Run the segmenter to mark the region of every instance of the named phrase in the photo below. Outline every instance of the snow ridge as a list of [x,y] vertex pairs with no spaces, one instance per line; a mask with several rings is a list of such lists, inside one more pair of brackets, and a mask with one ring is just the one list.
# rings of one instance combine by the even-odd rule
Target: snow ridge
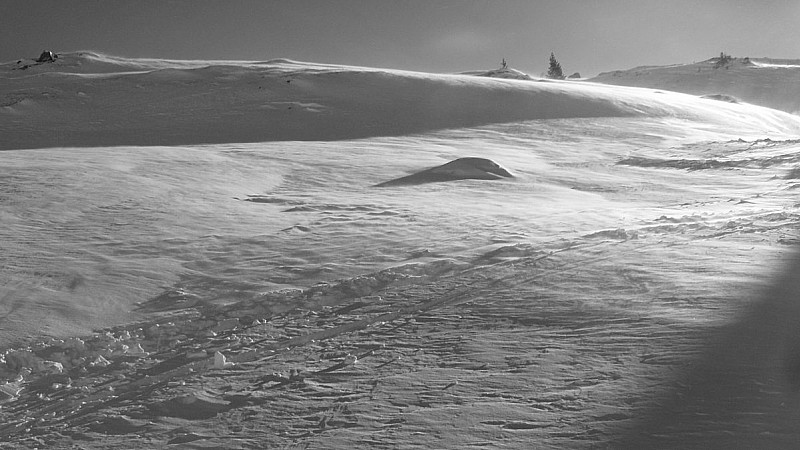
[[684,95],[582,82],[539,82],[517,79],[525,75],[509,69],[468,74],[438,74],[297,62],[283,59],[260,62],[228,61],[186,61],[122,58],[91,52],[64,53],[54,62],[22,68],[18,62],[0,65],[0,132],[4,135],[0,149],[14,149],[77,146],[142,145],[174,145],[292,140],[332,140],[413,134],[433,130],[532,120],[592,117],[671,117],[713,124],[739,123],[743,128],[787,132],[800,131],[800,119],[749,105],[722,104]]

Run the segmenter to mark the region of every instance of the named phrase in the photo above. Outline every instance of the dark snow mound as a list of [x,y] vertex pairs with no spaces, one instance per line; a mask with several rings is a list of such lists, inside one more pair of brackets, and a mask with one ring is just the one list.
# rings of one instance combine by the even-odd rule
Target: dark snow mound
[[406,185],[411,185],[469,179],[486,180],[494,180],[513,177],[513,175],[493,161],[484,158],[470,157],[456,159],[446,164],[425,170],[412,175],[407,176],[381,183],[375,186],[380,187]]
[[702,95],[701,98],[703,98],[715,100],[722,101],[730,103],[742,103],[739,99],[733,96],[725,94],[710,94],[708,95]]

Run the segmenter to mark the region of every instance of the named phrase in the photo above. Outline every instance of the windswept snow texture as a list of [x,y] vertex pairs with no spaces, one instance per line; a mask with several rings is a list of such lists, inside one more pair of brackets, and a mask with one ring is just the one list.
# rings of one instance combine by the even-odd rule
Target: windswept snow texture
[[[676,94],[575,82],[537,82],[322,65],[276,60],[262,63],[190,61],[132,60],[87,53],[61,54],[57,61],[21,70],[16,62],[2,66],[4,106],[0,109],[0,129],[5,149],[73,144],[110,147],[11,150],[0,153],[0,174],[2,342],[39,333],[63,335],[108,323],[128,320],[131,306],[181,282],[207,301],[230,301],[276,289],[303,286],[416,260],[420,256],[462,260],[497,246],[533,242],[548,248],[615,229],[641,230],[717,226],[746,217],[786,213],[780,193],[793,182],[783,177],[794,168],[793,150],[778,146],[780,155],[747,143],[683,148],[681,144],[710,140],[777,138],[800,134],[800,118],[773,110]],[[400,194],[368,187],[405,174],[467,156],[490,158],[516,175],[515,180],[487,184],[469,180],[423,187]],[[719,170],[680,171],[697,159],[727,161],[728,166],[698,165],[708,169],[767,170],[771,182]],[[237,142],[285,138],[305,141]],[[217,145],[187,146],[194,142],[226,142]],[[732,161],[749,161],[749,165],[731,167]],[[142,147],[130,143],[179,145]]]
[[[264,62],[131,60],[77,52],[22,71],[16,62],[2,65],[0,89],[0,231],[0,347],[43,335],[68,336],[191,305],[224,305],[262,311],[286,311],[301,297],[299,330],[345,321],[340,344],[375,349],[382,378],[371,385],[370,364],[336,376],[359,392],[334,412],[371,431],[360,437],[423,447],[489,446],[499,436],[516,448],[542,443],[541,448],[591,447],[612,441],[617,427],[651,432],[646,436],[631,434],[632,443],[666,435],[670,448],[750,441],[795,444],[797,409],[783,410],[782,398],[796,399],[784,378],[796,373],[794,335],[774,332],[781,345],[771,347],[756,375],[765,381],[744,393],[741,402],[691,405],[662,429],[658,420],[639,428],[629,426],[666,385],[680,395],[681,383],[667,380],[700,354],[708,331],[735,319],[794,251],[800,222],[800,117],[772,109],[670,92],[580,82],[521,80],[310,64],[281,60]],[[340,421],[316,417],[334,397],[298,391],[300,414],[266,406],[257,428],[275,446],[348,446],[355,434]],[[464,157],[489,158],[515,177],[422,184],[406,189],[374,189],[376,184]],[[325,288],[300,289],[386,269],[395,275],[390,286],[342,282],[341,295],[325,295]],[[327,343],[310,343],[279,349],[287,364],[304,364]],[[360,306],[407,314],[404,324],[362,321]],[[746,322],[748,337],[771,328],[771,316]],[[739,368],[735,353],[701,360]],[[710,398],[715,401],[735,393],[737,379]],[[797,309],[788,307],[778,330],[789,329]],[[258,398],[285,407],[289,393]],[[218,386],[228,381],[215,376],[188,380]],[[329,390],[341,389],[329,379],[315,386]],[[695,429],[697,415],[712,419]],[[359,304],[330,309],[358,297]],[[697,385],[715,382],[701,373]],[[450,427],[454,410],[463,418]],[[759,404],[759,389],[771,392]],[[768,425],[782,416],[778,431]]]
[[717,96],[724,101],[740,100],[745,102],[793,113],[800,113],[800,60],[771,59],[767,58],[733,58],[729,63],[721,64],[717,57],[703,62],[665,66],[644,66],[631,69],[602,73],[589,81],[612,85],[644,87],[704,96]]

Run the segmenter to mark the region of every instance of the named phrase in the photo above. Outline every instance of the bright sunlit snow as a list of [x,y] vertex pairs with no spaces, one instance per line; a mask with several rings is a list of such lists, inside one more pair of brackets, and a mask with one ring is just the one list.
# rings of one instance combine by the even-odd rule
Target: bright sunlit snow
[[[433,434],[443,449],[475,445],[497,436],[559,449],[578,438],[592,444],[633,429],[633,443],[665,436],[671,443],[730,442],[763,445],[763,429],[778,429],[770,443],[793,442],[798,398],[790,385],[797,374],[793,281],[778,283],[769,296],[762,293],[789,259],[799,241],[800,121],[787,83],[794,67],[734,59],[728,70],[707,62],[604,74],[599,81],[643,87],[538,79],[508,68],[439,74],[273,60],[264,62],[130,59],[79,51],[42,64],[26,60],[0,66],[0,349],[48,336],[82,336],[111,325],[127,324],[128,328],[95,334],[96,339],[62,341],[3,353],[9,380],[0,386],[3,419],[2,436],[26,439],[32,423],[64,431],[63,424],[108,432],[113,424],[162,430],[129,439],[189,440],[159,414],[183,417],[185,407],[165,412],[158,396],[200,383],[213,389],[179,398],[212,407],[224,389],[256,408],[264,439],[277,446],[350,441],[349,429],[333,419],[336,413],[381,433],[401,423],[404,444]],[[514,177],[376,186],[466,157],[489,159]],[[43,358],[62,359],[80,384],[37,367],[34,380],[21,375],[25,367],[56,363]],[[704,340],[711,329],[737,322],[726,346],[715,347]],[[681,414],[664,413],[653,399],[664,390],[675,394]],[[333,389],[347,397],[331,416],[316,417]],[[114,388],[141,396],[142,424]],[[187,424],[189,430],[234,429],[215,419]],[[292,371],[253,381],[251,374],[279,364]],[[290,403],[278,389],[264,395],[266,382],[300,390]],[[60,396],[55,407],[30,387],[38,383]],[[468,426],[444,429],[456,409]],[[748,81],[731,90],[716,89],[731,77]],[[372,386],[366,396],[345,394],[346,387]],[[689,385],[668,377],[683,372],[694,374]],[[777,75],[787,90],[768,90]],[[287,403],[302,412],[281,417]],[[631,426],[634,415],[655,420]],[[306,426],[325,434],[297,434]],[[205,370],[224,371],[224,376],[203,376]],[[666,90],[677,83],[689,94]],[[742,321],[741,311],[758,308]]]
[[[463,75],[442,75],[277,61],[263,63],[132,60],[81,52],[23,70],[13,63],[3,65],[0,126],[3,135],[0,172],[3,342],[40,333],[62,335],[129,320],[132,305],[178,287],[210,301],[231,302],[276,289],[301,287],[403,264],[448,260],[464,264],[494,248],[521,244],[545,250],[586,243],[664,234],[666,249],[687,229],[724,227],[740,222],[769,224],[794,217],[790,175],[795,161],[791,148],[754,145],[755,139],[783,139],[800,134],[800,118],[765,108],[708,100],[689,95],[578,82],[522,81]],[[468,181],[375,190],[372,185],[465,156],[490,158],[513,172],[516,178],[492,182]],[[722,165],[709,167],[675,166],[676,161],[713,161]],[[242,143],[283,138],[305,140]],[[163,146],[185,140],[196,145]],[[14,150],[37,146],[60,148]],[[719,141],[707,147],[693,143]]]

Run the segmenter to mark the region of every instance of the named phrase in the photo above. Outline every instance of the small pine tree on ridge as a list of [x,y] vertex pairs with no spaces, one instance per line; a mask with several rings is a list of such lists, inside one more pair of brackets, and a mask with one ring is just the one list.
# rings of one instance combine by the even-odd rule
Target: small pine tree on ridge
[[562,68],[560,64],[555,57],[554,53],[551,52],[548,72],[547,73],[547,77],[551,79],[561,79],[561,80],[565,79]]

